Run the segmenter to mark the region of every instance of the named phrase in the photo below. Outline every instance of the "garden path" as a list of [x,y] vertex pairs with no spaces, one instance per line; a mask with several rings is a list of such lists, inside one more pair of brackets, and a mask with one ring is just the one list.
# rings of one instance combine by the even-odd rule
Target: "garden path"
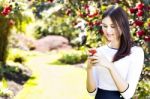
[[86,71],[82,68],[77,67],[69,65],[63,66],[51,65],[47,64],[52,60],[50,59],[55,58],[55,56],[49,55],[42,55],[40,56],[29,59],[29,60],[27,63],[29,67],[33,72],[34,79],[30,79],[24,86],[23,90],[19,92],[17,96],[13,99],[94,99],[87,93],[86,88]]

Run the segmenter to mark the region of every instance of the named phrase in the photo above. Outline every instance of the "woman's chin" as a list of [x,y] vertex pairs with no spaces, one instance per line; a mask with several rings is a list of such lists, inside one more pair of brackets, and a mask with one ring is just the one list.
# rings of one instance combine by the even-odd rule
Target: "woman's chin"
[[111,38],[107,38],[107,40],[111,42],[112,41],[115,39]]

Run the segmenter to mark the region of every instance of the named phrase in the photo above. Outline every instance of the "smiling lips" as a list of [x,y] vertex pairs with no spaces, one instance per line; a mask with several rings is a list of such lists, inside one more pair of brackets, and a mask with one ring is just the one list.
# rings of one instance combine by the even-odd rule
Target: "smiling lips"
[[107,34],[109,33],[105,34],[109,37],[114,35],[112,34]]
[[111,34],[107,33],[108,36],[113,36],[113,34]]

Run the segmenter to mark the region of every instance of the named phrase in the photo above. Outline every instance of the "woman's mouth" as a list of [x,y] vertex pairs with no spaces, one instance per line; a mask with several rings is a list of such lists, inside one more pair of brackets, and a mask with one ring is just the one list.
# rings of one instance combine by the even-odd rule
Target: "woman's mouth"
[[107,34],[108,38],[109,37],[113,36],[113,34]]

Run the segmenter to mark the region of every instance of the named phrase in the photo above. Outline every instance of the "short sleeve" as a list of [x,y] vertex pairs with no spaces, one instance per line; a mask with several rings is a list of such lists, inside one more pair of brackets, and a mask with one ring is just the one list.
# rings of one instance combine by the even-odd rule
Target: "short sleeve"
[[138,47],[134,47],[132,51],[131,49],[131,56],[130,54],[131,58],[131,65],[130,65],[126,81],[128,82],[129,86],[127,90],[124,92],[120,94],[126,99],[130,99],[132,98],[134,94],[139,80],[141,72],[142,72],[144,60],[144,53],[142,48]]
[[94,80],[96,84],[96,89],[92,92],[88,92],[91,96],[95,96],[97,92],[98,82],[98,76],[96,71],[96,67],[97,66],[93,67],[93,74]]

